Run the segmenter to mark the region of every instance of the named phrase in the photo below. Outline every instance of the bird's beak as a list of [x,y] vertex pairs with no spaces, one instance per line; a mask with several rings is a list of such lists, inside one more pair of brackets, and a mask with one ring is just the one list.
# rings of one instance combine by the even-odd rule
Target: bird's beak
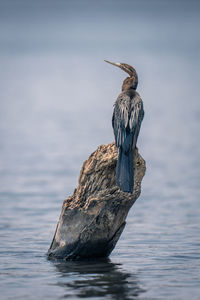
[[131,77],[133,74],[133,70],[132,70],[133,68],[127,64],[123,63],[117,63],[111,62],[107,60],[103,60],[106,62],[113,65],[118,67],[122,70],[129,74]]
[[106,62],[113,65],[121,68],[121,64],[120,63],[116,63],[108,61],[109,60],[103,60]]

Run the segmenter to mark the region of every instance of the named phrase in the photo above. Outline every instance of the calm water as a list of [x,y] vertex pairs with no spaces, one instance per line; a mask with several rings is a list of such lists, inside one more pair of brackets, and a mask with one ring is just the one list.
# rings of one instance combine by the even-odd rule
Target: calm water
[[[0,218],[0,291],[1,299],[104,299],[142,299],[146,300],[163,299],[200,299],[200,219],[199,164],[200,144],[199,136],[200,110],[199,98],[200,40],[199,34],[200,18],[200,7],[197,1],[101,1],[101,5],[89,1],[0,1],[0,163],[0,199],[1,203]],[[142,193],[129,214],[126,227],[116,247],[107,261],[73,262],[65,263],[48,261],[45,255],[51,243],[63,200],[72,193],[76,186],[82,162],[101,144],[106,144],[113,141],[111,118],[114,101],[119,93],[124,73],[104,63],[103,59],[126,62],[135,66],[139,75],[139,92],[143,98],[146,114],[141,130],[138,146],[147,163],[147,172],[142,184]]]

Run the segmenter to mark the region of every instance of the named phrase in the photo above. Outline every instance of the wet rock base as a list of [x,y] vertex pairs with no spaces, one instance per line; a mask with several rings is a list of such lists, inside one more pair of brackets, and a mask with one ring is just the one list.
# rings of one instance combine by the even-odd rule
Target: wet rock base
[[74,191],[73,195],[64,200],[61,213],[51,245],[48,251],[49,258],[54,258],[67,260],[100,257],[108,257],[111,252],[114,248],[125,226],[125,221],[129,210],[139,196],[141,191],[141,182],[146,170],[145,162],[136,149],[135,153],[134,162],[135,173],[134,174],[134,194],[123,192],[116,186],[115,177],[115,173],[118,153],[114,143],[106,145],[102,145],[97,148],[84,163],[81,170],[79,178],[78,186]]

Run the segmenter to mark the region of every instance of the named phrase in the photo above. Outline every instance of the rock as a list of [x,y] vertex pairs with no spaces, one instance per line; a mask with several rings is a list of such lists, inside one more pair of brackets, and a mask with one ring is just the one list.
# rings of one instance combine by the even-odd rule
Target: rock
[[135,152],[134,165],[135,169],[134,180],[134,194],[123,192],[116,186],[115,179],[115,173],[117,158],[117,149],[114,143],[106,145],[102,145],[94,152],[90,156],[84,163],[80,173],[78,186],[75,190],[73,195],[64,200],[60,217],[48,254],[49,258],[73,259],[97,257],[107,257],[114,248],[125,226],[125,220],[129,210],[140,194],[141,190],[141,182],[146,170],[144,159],[139,154],[137,148]]

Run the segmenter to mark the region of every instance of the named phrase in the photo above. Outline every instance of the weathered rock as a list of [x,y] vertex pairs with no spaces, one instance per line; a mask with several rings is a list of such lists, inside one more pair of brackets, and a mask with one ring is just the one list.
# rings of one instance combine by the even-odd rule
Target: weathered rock
[[116,186],[115,179],[115,173],[117,158],[117,149],[113,143],[106,145],[102,145],[85,161],[81,170],[77,189],[75,189],[74,194],[64,201],[60,217],[51,246],[48,252],[49,257],[55,258],[72,259],[95,257],[107,257],[114,248],[125,226],[125,220],[129,210],[140,194],[141,190],[141,182],[145,172],[145,162],[136,149],[134,161],[135,162],[134,187],[134,194],[123,192]]

